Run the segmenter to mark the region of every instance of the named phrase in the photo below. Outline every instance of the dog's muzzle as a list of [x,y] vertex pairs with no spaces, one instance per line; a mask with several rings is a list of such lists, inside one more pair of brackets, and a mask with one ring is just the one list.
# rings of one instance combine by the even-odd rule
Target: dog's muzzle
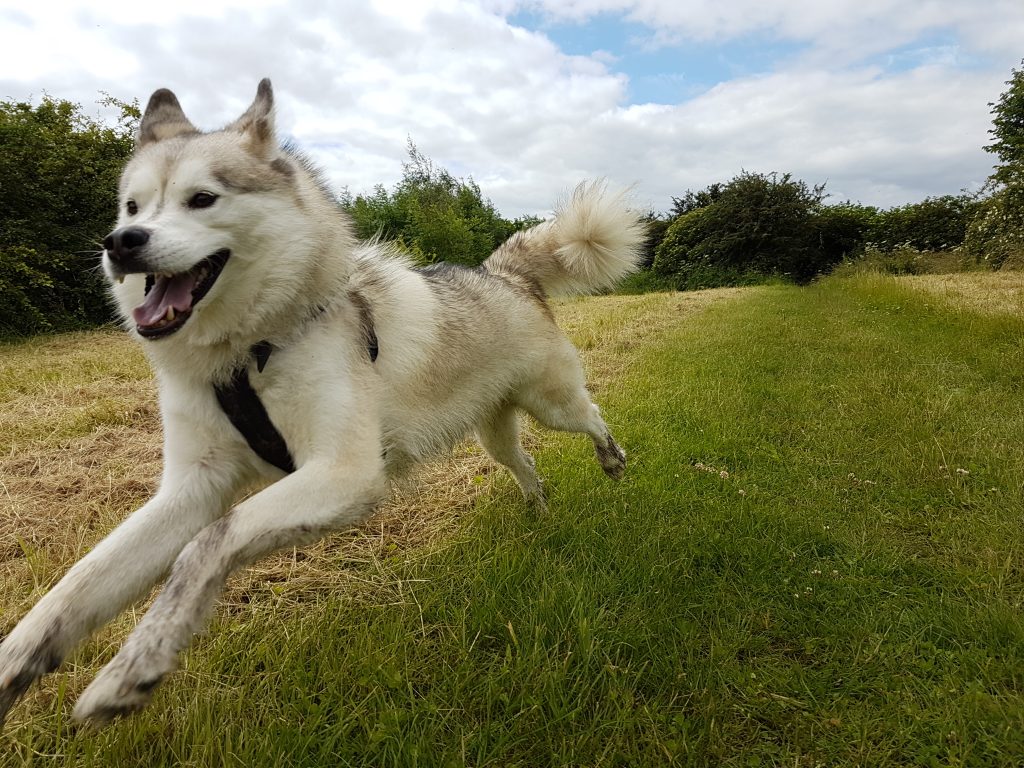
[[230,249],[219,249],[184,272],[155,271],[147,254],[150,232],[142,227],[126,227],[114,231],[103,240],[112,277],[120,283],[126,274],[146,274],[145,290],[142,302],[131,311],[139,335],[148,339],[162,338],[179,330],[190,317],[196,304],[206,296],[220,275],[230,255]]
[[144,272],[148,271],[144,260],[145,248],[150,238],[149,230],[136,226],[131,226],[116,230],[106,236],[102,242],[116,279],[128,274]]

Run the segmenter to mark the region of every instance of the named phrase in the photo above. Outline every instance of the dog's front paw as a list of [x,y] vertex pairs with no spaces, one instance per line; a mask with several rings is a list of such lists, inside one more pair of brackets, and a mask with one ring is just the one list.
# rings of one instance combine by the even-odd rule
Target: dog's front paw
[[58,637],[60,630],[60,620],[54,620],[46,631],[42,633],[41,639],[34,639],[30,627],[24,628],[19,625],[0,645],[0,728],[4,723],[8,711],[27,690],[34,681],[43,675],[57,668],[61,661],[62,654],[59,648]]
[[126,716],[142,709],[149,703],[155,690],[166,674],[172,672],[177,666],[176,654],[164,652],[159,648],[133,648],[127,645],[106,665],[79,698],[73,711],[73,719],[101,726],[120,716]]
[[9,710],[27,690],[33,681],[42,674],[34,671],[30,668],[23,668],[17,671],[12,668],[0,671],[0,722],[0,729],[4,724]]

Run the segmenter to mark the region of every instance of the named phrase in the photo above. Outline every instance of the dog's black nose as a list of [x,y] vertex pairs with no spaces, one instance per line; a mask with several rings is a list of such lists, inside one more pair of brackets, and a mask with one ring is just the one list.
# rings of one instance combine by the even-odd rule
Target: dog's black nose
[[109,257],[113,261],[118,263],[128,261],[137,256],[140,249],[148,242],[150,235],[149,231],[141,227],[127,227],[116,230],[105,237],[103,243]]

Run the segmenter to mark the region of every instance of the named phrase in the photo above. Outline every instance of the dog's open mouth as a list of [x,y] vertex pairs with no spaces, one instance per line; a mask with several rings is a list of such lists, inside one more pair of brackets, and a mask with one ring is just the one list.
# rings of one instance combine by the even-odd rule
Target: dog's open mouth
[[159,338],[172,334],[183,326],[190,316],[194,307],[209,291],[221,273],[230,255],[230,250],[222,249],[209,256],[187,272],[175,274],[147,274],[145,301],[132,312],[139,335],[151,339]]

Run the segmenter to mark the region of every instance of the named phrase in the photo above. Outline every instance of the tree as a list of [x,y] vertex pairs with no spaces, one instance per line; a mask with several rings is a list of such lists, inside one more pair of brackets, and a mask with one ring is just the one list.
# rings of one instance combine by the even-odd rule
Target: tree
[[993,127],[989,132],[995,140],[984,149],[998,156],[1000,161],[987,183],[982,197],[975,207],[967,228],[964,244],[968,252],[973,253],[976,259],[996,268],[1022,260],[1024,256],[1024,59],[1021,68],[1011,70],[1011,78],[1006,82],[1007,88],[996,103],[992,103]]
[[721,197],[725,188],[724,184],[716,182],[704,189],[696,192],[688,189],[681,198],[672,197],[673,205],[671,213],[673,218],[685,215],[699,208],[706,207],[718,201]]
[[69,328],[105,322],[111,315],[98,265],[99,243],[116,219],[117,184],[120,171],[131,152],[139,108],[107,96],[103,103],[120,109],[118,125],[111,127],[84,115],[79,105],[45,96],[37,106],[23,102],[0,102],[0,334],[8,335]]
[[539,222],[536,218],[526,217],[510,221],[501,217],[473,179],[456,179],[446,169],[436,167],[410,140],[408,146],[408,161],[402,164],[403,178],[391,193],[379,184],[370,195],[349,196],[343,201],[355,223],[357,234],[364,238],[380,235],[385,239],[399,241],[420,264],[444,261],[470,266],[477,266],[499,245],[516,231]]
[[701,287],[748,282],[774,275],[805,283],[831,265],[819,247],[814,217],[824,197],[823,186],[811,187],[787,174],[760,174],[743,172],[718,190],[714,185],[703,192],[692,194],[692,200],[709,200],[707,204],[694,206],[671,225],[656,252],[654,270],[664,276],[676,276],[679,287]]
[[993,127],[989,132],[995,140],[983,148],[996,155],[1000,161],[992,178],[997,183],[1006,184],[1015,179],[1019,182],[1024,169],[1024,59],[1021,69],[1011,69],[1011,78],[1005,83],[1008,87],[1001,95],[998,102],[989,104],[993,117]]

